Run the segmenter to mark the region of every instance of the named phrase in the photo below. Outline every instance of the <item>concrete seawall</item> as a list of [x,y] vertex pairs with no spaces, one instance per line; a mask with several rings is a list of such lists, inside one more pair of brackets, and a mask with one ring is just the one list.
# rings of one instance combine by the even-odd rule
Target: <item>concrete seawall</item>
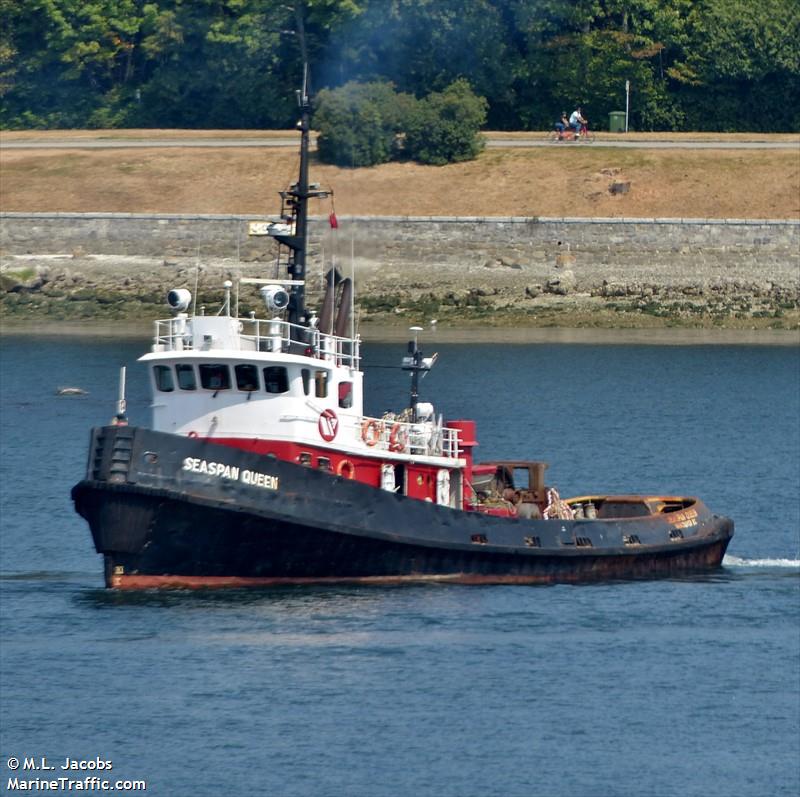
[[[480,217],[340,217],[340,235],[376,246],[402,243],[425,252],[428,258],[438,255],[428,244],[447,239],[450,256],[460,256],[459,249],[490,254],[508,249],[531,254],[562,242],[580,250],[612,252],[634,248],[641,251],[672,251],[677,247],[695,247],[698,251],[731,250],[735,257],[783,251],[797,258],[800,250],[800,221],[751,219]],[[252,258],[269,250],[269,239],[248,237],[248,222],[276,220],[270,216],[91,213],[5,213],[0,213],[0,246],[3,254],[45,254],[68,253],[79,247],[91,254],[143,256],[200,256]],[[318,239],[327,234],[327,219],[311,218],[311,236]]]
[[[800,221],[745,219],[539,218],[515,217],[340,217],[340,229],[331,232],[326,218],[311,219],[311,275],[333,261],[347,273],[354,266],[364,313],[451,312],[463,315],[483,311],[521,313],[540,318],[567,310],[591,313],[602,309],[668,315],[713,313],[719,318],[795,314],[800,296]],[[155,294],[183,279],[199,261],[210,274],[272,274],[276,248],[270,237],[248,235],[249,221],[275,221],[267,216],[30,213],[4,213],[0,215],[0,249],[6,305],[15,312],[24,311],[32,293],[70,299],[76,291],[87,302],[86,289],[95,289],[112,305],[116,294]]]

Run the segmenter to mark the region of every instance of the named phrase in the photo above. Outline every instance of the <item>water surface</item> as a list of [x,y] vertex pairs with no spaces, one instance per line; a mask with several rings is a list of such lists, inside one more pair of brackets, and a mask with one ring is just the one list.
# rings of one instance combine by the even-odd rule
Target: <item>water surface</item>
[[[90,426],[108,421],[114,412],[119,365],[129,366],[129,413],[134,424],[148,422],[148,401],[137,357],[146,341],[5,337],[1,338],[0,575],[0,768],[5,789],[8,757],[112,758],[114,777],[146,779],[149,794],[166,795],[531,795],[651,795],[655,797],[796,795],[800,789],[800,374],[796,347],[709,346],[437,344],[440,362],[422,384],[422,395],[450,418],[475,418],[479,425],[479,458],[541,458],[552,463],[547,478],[564,495],[595,491],[692,493],[736,521],[736,533],[721,571],[706,576],[659,581],[547,587],[442,585],[115,594],[102,589],[102,567],[84,522],[72,510],[68,488],[83,475]],[[367,367],[369,413],[402,407],[409,385],[399,371]],[[398,363],[403,348],[387,344],[368,347],[366,366]],[[57,386],[87,389],[84,397],[56,397]]]

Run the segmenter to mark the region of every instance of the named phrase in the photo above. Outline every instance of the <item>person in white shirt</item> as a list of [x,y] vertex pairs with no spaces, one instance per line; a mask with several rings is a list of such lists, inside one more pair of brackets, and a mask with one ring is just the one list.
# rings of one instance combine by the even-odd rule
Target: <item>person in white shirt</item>
[[581,112],[582,110],[579,105],[572,113],[569,118],[569,124],[575,130],[576,139],[580,134],[581,126],[587,123]]

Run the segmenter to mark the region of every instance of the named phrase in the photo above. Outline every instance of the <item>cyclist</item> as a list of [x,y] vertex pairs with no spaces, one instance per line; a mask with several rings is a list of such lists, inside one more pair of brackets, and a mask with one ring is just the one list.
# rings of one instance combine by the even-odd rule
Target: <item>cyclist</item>
[[555,124],[555,128],[558,134],[558,138],[562,138],[564,133],[566,129],[570,124],[567,116],[566,111],[562,111],[560,118]]
[[581,106],[577,106],[570,116],[568,122],[570,127],[572,127],[574,131],[576,140],[580,135],[582,125],[587,124],[587,120],[582,116],[582,110]]

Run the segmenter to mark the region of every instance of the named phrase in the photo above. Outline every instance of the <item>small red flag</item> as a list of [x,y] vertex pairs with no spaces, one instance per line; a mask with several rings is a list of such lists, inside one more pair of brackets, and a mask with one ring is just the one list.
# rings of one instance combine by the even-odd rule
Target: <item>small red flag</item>
[[331,212],[329,216],[329,221],[331,229],[338,229],[338,220],[334,212]]

